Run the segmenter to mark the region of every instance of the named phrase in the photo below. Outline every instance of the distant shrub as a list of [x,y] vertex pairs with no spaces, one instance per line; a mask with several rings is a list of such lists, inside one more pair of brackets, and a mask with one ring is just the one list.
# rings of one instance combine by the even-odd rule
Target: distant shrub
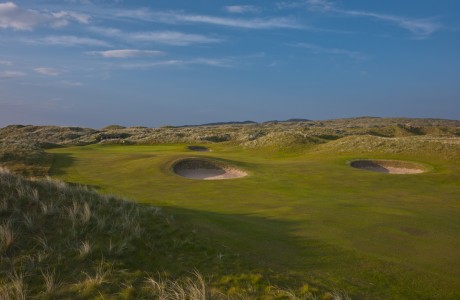
[[111,133],[102,133],[95,139],[99,141],[117,139],[123,139],[127,138],[131,136],[129,133],[121,132],[115,132]]
[[214,135],[201,137],[201,140],[205,141],[216,142],[223,142],[231,140],[231,136],[228,134],[223,134],[219,135]]

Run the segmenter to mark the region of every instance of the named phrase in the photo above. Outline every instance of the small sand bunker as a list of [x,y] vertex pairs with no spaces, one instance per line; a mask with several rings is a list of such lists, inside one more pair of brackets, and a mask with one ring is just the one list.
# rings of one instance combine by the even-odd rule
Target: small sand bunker
[[191,145],[193,146],[188,146],[187,149],[193,151],[204,152],[208,152],[211,150],[208,148],[203,146],[199,146]]
[[173,165],[173,170],[176,174],[186,178],[206,180],[217,180],[237,178],[243,177],[247,175],[247,173],[243,171],[233,167],[227,166],[218,162],[206,159],[198,158],[189,158],[178,161]]
[[355,168],[371,171],[378,172],[393,174],[413,174],[422,173],[426,171],[421,165],[411,162],[391,160],[356,160],[352,162],[351,161],[350,165]]

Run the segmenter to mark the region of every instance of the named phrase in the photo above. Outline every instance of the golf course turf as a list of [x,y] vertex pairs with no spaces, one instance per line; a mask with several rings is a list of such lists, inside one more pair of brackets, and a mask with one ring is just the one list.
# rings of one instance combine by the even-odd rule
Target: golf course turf
[[[200,232],[206,232],[210,237],[260,268],[272,269],[281,275],[296,274],[317,285],[347,292],[351,297],[373,299],[385,298],[440,299],[460,297],[460,223],[460,162],[441,158],[434,153],[412,155],[407,153],[391,154],[355,152],[311,151],[288,153],[244,149],[227,145],[212,145],[212,152],[193,152],[194,157],[215,160],[247,172],[248,176],[234,180],[192,180],[178,176],[173,171],[174,163],[191,155],[185,144],[162,145],[95,145],[47,150],[55,155],[50,175],[63,180],[95,187],[103,193],[109,193],[161,207]],[[424,173],[393,176],[351,168],[349,162],[359,159],[377,159],[410,161],[423,165],[428,171]]]

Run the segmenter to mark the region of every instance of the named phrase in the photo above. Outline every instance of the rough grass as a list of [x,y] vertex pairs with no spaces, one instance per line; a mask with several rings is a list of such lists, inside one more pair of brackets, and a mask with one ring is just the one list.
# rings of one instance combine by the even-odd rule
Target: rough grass
[[[227,253],[220,247],[214,246],[195,231],[182,228],[173,218],[154,206],[138,204],[111,196],[103,196],[83,186],[72,186],[52,179],[30,180],[10,174],[6,169],[0,169],[0,299],[90,299],[95,298],[146,299],[248,299],[264,297],[268,299],[286,298],[287,290],[278,288],[269,282],[270,274],[257,273],[229,287],[219,281],[224,276],[230,280],[243,270],[240,259],[236,255]],[[321,293],[314,289],[305,290],[305,286],[292,281],[290,287],[294,290],[289,292],[289,299],[312,299],[316,296],[329,299],[341,299],[339,294]]]

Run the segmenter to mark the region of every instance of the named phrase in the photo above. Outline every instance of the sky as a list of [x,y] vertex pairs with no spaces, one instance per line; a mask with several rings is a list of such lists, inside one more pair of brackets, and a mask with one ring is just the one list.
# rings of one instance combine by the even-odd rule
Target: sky
[[98,128],[111,124],[127,126],[157,126],[245,120],[260,121],[302,118],[317,120],[363,116],[392,117],[418,117],[460,119],[460,0],[387,0],[383,1],[353,0],[244,1],[210,0],[127,1],[119,0],[0,1],[0,127],[12,124],[79,126]]

